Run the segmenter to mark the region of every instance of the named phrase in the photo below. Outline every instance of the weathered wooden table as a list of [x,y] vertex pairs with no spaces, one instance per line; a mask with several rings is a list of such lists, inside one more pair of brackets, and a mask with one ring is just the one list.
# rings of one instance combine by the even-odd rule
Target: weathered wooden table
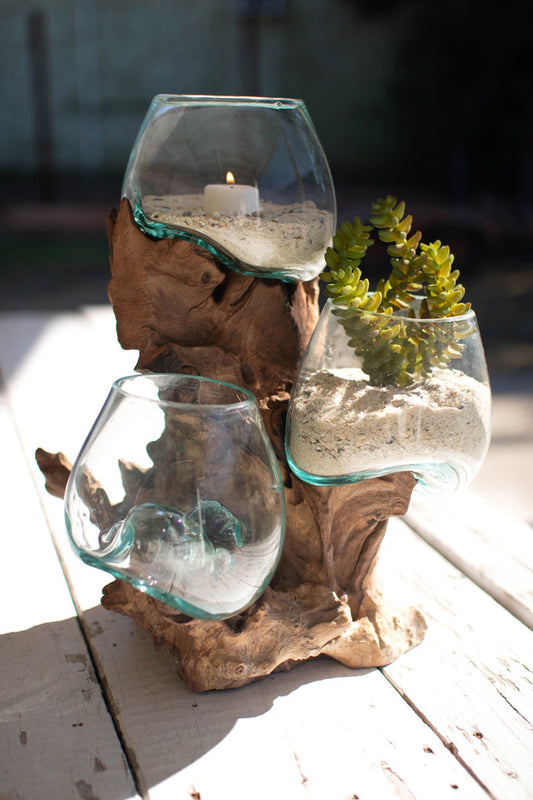
[[100,608],[101,587],[112,578],[83,564],[70,550],[64,530],[62,502],[48,495],[33,457],[36,447],[76,455],[115,378],[133,372],[136,354],[119,349],[110,308],[88,308],[72,314],[0,314],[0,366],[3,382],[0,402],[2,557],[0,656],[0,799],[122,800],[126,798],[226,800],[270,799],[367,800],[447,798],[521,800],[533,798],[533,543],[531,527],[489,507],[467,491],[436,503],[414,496],[407,519],[391,521],[382,551],[381,569],[387,593],[420,604],[429,622],[426,641],[384,669],[352,671],[331,660],[318,660],[238,690],[195,694],[181,684],[169,653],[155,651],[151,640],[129,619]]

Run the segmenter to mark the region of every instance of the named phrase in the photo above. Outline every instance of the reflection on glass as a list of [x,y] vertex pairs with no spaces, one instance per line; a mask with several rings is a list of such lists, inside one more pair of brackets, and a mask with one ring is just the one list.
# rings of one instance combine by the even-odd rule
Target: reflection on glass
[[73,467],[65,497],[66,526],[76,551],[86,563],[106,570],[190,616],[205,618],[226,618],[244,609],[261,594],[274,572],[281,551],[284,529],[284,499],[279,470],[254,397],[244,389],[217,381],[185,375],[138,375],[117,380]]
[[161,238],[174,237],[192,240],[214,253],[226,265],[243,273],[291,281],[312,279],[323,269],[323,255],[332,238],[336,222],[335,196],[328,164],[305,105],[301,100],[268,98],[158,95],[153,100],[134,145],[126,172],[122,193],[130,202],[138,225],[148,234]]

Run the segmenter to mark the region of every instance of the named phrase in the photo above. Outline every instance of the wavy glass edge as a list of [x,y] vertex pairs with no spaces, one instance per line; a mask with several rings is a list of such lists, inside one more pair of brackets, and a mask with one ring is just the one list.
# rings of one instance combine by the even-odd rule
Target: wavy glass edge
[[232,256],[215,242],[191,229],[179,228],[168,223],[163,224],[153,220],[144,213],[140,204],[135,203],[132,211],[135,221],[140,229],[146,234],[158,239],[172,238],[193,243],[204,249],[216,258],[226,267],[242,275],[269,280],[280,280],[284,282],[291,283],[310,280],[316,277],[316,271],[300,269],[293,271],[287,268],[277,271],[270,269],[266,272],[260,268],[256,270],[243,266],[242,262]]
[[[240,614],[255,603],[270,583],[277,569],[282,554],[286,528],[286,502],[281,470],[260,413],[255,395],[247,389],[236,384],[218,379],[180,373],[135,373],[116,379],[74,462],[66,489],[63,508],[65,526],[69,543],[74,553],[86,564],[130,585],[189,617],[207,620],[224,620]],[[105,410],[117,397],[142,404],[159,406],[164,413],[182,412],[215,415],[223,413],[234,418],[244,412],[253,416],[259,424],[264,451],[263,455],[270,474],[269,493],[275,496],[277,524],[270,535],[275,536],[276,545],[271,554],[273,558],[255,591],[239,604],[235,604],[230,610],[217,610],[208,604],[204,607],[178,593],[170,593],[149,582],[146,577],[129,572],[129,567],[120,566],[121,559],[131,543],[119,543],[118,549],[93,551],[89,542],[84,547],[83,528],[75,520],[70,507],[71,496],[80,498],[76,483],[77,470],[97,438]],[[141,391],[133,389],[134,383],[148,381],[156,389],[171,390],[179,384],[205,384],[230,390],[234,393],[234,397],[218,402],[216,397],[193,402],[148,396]],[[128,515],[124,512],[125,516],[115,522],[124,522]],[[134,503],[129,511],[138,506]]]
[[285,449],[286,455],[291,471],[299,478],[306,483],[318,486],[338,486],[358,483],[370,479],[384,477],[402,472],[409,472],[414,476],[416,483],[415,489],[422,494],[437,495],[447,495],[452,494],[464,485],[461,472],[445,462],[421,463],[412,464],[408,463],[399,465],[389,468],[365,470],[333,476],[316,475],[303,470],[292,460],[286,443]]
[[[342,330],[340,317],[345,311],[355,316],[363,315],[387,325],[393,325],[399,321],[412,331],[427,328],[437,328],[444,332],[459,329],[459,339],[467,343],[464,356],[450,360],[446,367],[434,366],[435,372],[460,372],[486,388],[489,394],[490,416],[485,447],[485,456],[489,445],[492,425],[492,411],[490,379],[485,358],[475,309],[471,308],[462,315],[446,317],[409,317],[409,309],[399,309],[392,316],[379,311],[369,311],[344,305],[327,298],[316,326],[301,361],[291,394],[286,426],[284,446],[286,458],[292,472],[304,482],[319,486],[338,486],[407,471],[412,473],[417,482],[415,487],[419,493],[448,495],[469,484],[476,476],[483,462],[472,456],[468,457],[460,451],[465,457],[437,459],[433,461],[426,452],[420,460],[406,459],[404,463],[364,468],[364,464],[352,470],[318,474],[295,461],[291,453],[293,447],[297,453],[292,427],[294,408],[292,401],[299,396],[301,389],[307,378],[324,370],[328,371],[350,367],[349,361],[354,357],[354,367],[361,362],[362,356],[350,352],[348,342],[348,333]],[[430,379],[434,369],[427,376],[415,378],[412,383],[397,387],[400,392],[415,392]],[[417,294],[411,307],[415,309],[424,296]],[[472,343],[475,358],[471,360],[469,348]]]
[[[327,173],[327,180],[321,179],[317,183],[328,196],[326,207],[316,206],[322,211],[329,213],[332,219],[331,237],[336,225],[337,206],[331,171],[316,129],[304,101],[299,98],[244,95],[188,95],[160,93],[153,97],[136,137],[128,159],[121,190],[121,199],[126,198],[130,204],[135,222],[142,232],[156,239],[170,238],[190,242],[201,247],[216,258],[223,266],[239,274],[269,280],[279,280],[286,283],[311,280],[317,277],[323,265],[317,267],[316,258],[311,256],[285,264],[264,265],[251,263],[241,252],[233,252],[215,237],[211,237],[202,229],[190,228],[180,220],[178,225],[169,221],[161,222],[152,218],[143,204],[143,198],[136,193],[135,186],[131,184],[131,174],[135,172],[137,152],[149,127],[167,113],[189,107],[204,108],[228,107],[236,110],[257,109],[287,113],[293,112],[303,120],[316,149],[320,152],[323,163],[320,168]],[[327,245],[323,246],[324,253]]]

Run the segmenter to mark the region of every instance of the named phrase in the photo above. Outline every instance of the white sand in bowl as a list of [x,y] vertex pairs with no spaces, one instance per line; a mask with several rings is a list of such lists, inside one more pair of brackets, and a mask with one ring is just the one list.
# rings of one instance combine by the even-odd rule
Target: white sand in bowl
[[203,195],[166,195],[160,197],[148,196],[143,199],[144,213],[157,223],[166,224],[203,235],[229,252],[232,257],[249,266],[273,271],[285,268],[307,268],[317,273],[324,267],[324,251],[330,243],[335,219],[331,213],[318,209],[311,200],[300,204],[283,206],[270,203],[263,203],[259,214],[226,215],[220,214],[208,216],[203,211]]
[[289,451],[292,459],[301,470],[316,476],[346,475],[366,470],[378,470],[427,463],[448,463],[474,473],[483,459],[490,439],[491,415],[491,396],[489,386],[452,369],[435,369],[430,378],[413,387],[371,386],[359,369],[320,370],[308,376],[291,402],[290,436]]

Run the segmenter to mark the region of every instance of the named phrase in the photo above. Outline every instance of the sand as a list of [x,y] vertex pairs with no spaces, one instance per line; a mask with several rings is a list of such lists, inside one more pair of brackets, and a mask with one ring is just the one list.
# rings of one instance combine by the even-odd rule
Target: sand
[[307,201],[301,204],[282,206],[269,203],[262,203],[260,214],[244,215],[220,215],[208,216],[203,211],[203,196],[195,195],[143,197],[143,210],[148,217],[158,223],[167,224],[202,235],[226,251],[235,259],[252,268],[274,272],[281,269],[288,269],[296,272],[296,278],[319,273],[324,267],[324,252],[331,242],[334,225],[333,215],[317,208],[313,202]]
[[410,388],[370,386],[360,370],[322,370],[307,377],[291,402],[289,453],[292,459],[301,470],[316,476],[348,475],[361,471],[386,469],[425,463],[446,463],[474,475],[483,459],[490,439],[491,417],[491,396],[489,386],[452,369],[435,369],[431,377],[421,384]]

